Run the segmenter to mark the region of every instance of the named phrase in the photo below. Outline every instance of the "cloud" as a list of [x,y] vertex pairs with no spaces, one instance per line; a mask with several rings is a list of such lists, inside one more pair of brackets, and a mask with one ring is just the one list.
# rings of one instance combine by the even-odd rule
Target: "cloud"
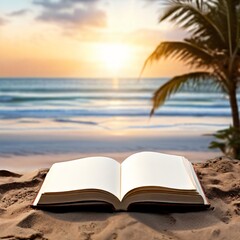
[[96,9],[87,9],[77,8],[73,10],[71,11],[73,12],[68,12],[54,11],[56,12],[47,11],[43,12],[40,16],[37,17],[38,20],[41,20],[47,22],[52,22],[57,24],[62,25],[62,24],[74,27],[85,26],[89,26],[102,27],[106,26],[106,17],[104,12]]
[[95,27],[105,27],[107,24],[107,20],[106,13],[102,10],[97,7],[98,0],[60,0],[56,1],[48,0],[34,0],[33,2],[34,4],[42,7],[42,12],[35,19],[40,20],[46,22],[54,23],[61,26],[65,28],[66,26],[71,28],[88,26]]
[[8,14],[8,16],[14,17],[23,16],[29,13],[31,11],[28,9],[22,9],[20,10],[14,11]]
[[48,0],[33,0],[33,4],[41,6],[49,10],[58,10],[62,9],[71,8],[75,5],[81,4],[85,5],[86,4],[93,4],[99,1],[97,0],[60,0],[56,1]]

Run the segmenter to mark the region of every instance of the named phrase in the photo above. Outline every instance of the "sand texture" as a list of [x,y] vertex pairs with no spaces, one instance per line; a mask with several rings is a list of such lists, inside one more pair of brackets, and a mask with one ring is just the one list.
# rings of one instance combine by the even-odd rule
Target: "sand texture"
[[240,161],[222,158],[194,164],[195,169],[197,173],[212,207],[210,210],[198,212],[178,213],[150,213],[128,212],[109,213],[83,212],[56,213],[32,209],[30,205],[33,201],[48,170],[35,171],[24,175],[20,175],[4,170],[0,171],[0,239],[10,240],[17,239],[68,239],[72,240],[77,239],[143,239],[166,240],[175,239],[192,240],[223,239],[236,240],[240,239]]

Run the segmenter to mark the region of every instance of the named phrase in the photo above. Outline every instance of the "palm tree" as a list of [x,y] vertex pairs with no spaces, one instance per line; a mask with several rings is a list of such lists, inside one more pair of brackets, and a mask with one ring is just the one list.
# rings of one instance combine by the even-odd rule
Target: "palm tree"
[[[228,95],[231,108],[233,127],[240,131],[239,112],[237,98],[237,91],[240,81],[240,0],[166,0],[166,8],[164,13],[159,20],[159,22],[168,20],[187,32],[189,37],[181,41],[169,41],[161,42],[146,60],[142,70],[142,72],[149,63],[165,58],[173,58],[183,62],[194,70],[189,73],[174,77],[155,91],[153,98],[153,106],[151,112],[151,116],[157,108],[162,105],[169,96],[180,90],[185,86],[198,86],[203,83],[208,84],[212,84],[218,87]],[[235,151],[240,151],[240,146]]]

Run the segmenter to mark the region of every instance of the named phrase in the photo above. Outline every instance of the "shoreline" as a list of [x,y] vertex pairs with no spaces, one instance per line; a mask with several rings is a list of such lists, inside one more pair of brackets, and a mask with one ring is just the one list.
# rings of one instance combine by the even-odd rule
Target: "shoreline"
[[[41,169],[50,168],[54,163],[59,162],[72,160],[82,158],[96,156],[100,156],[109,157],[121,162],[125,159],[132,154],[136,153],[138,151],[134,151],[130,152],[118,152],[112,153],[114,152],[106,153],[108,152],[102,153],[77,153],[55,154],[40,154],[20,156],[12,155],[4,156],[0,156],[1,169],[6,170],[13,171],[19,173],[23,173],[37,169]],[[206,160],[211,159],[217,158],[218,157],[223,155],[218,152],[207,152],[209,153],[204,152],[188,151],[190,152],[182,151],[176,151],[166,150],[164,151],[157,151],[159,152],[169,154],[184,156],[193,163],[205,162]]]
[[[28,123],[18,123],[22,126],[28,125],[30,128],[19,130],[20,126],[14,124],[14,121],[8,123],[15,126],[16,129],[2,131],[0,135],[0,163],[2,168],[11,170],[24,172],[33,169],[50,167],[54,162],[71,160],[91,156],[105,156],[114,158],[121,162],[130,155],[137,152],[146,151],[153,151],[184,156],[192,162],[199,162],[218,157],[223,155],[220,151],[208,149],[208,145],[214,139],[210,134],[217,130],[211,126],[199,127],[188,125],[189,122],[196,123],[200,121],[199,119],[185,118],[181,118],[170,120],[173,118],[166,119],[156,118],[152,119],[150,124],[146,118],[144,124],[149,128],[129,128],[129,126],[136,125],[138,122],[142,124],[142,119],[137,117],[133,123],[128,119],[109,119],[108,123],[104,123],[104,119],[96,119],[98,121],[108,125],[110,129],[100,128],[95,125],[85,125],[73,123],[60,123],[56,124],[49,120],[45,120],[40,123],[34,123],[32,127]],[[168,123],[173,125],[177,126],[150,128],[158,124]],[[94,119],[85,118],[84,122],[90,122]],[[37,125],[40,129],[35,129]],[[72,128],[66,128],[67,126]]]

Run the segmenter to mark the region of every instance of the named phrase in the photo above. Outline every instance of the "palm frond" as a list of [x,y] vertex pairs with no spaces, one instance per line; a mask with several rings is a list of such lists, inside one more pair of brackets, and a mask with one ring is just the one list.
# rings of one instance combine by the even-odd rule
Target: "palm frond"
[[[164,13],[159,20],[159,22],[166,20],[173,22],[178,26],[188,31],[193,34],[202,38],[206,38],[210,39],[215,40],[215,44],[220,46],[223,45],[226,41],[225,37],[221,30],[221,26],[217,24],[208,12],[204,12],[200,9],[187,1],[178,1],[170,1],[171,4]],[[213,8],[210,5],[209,8]]]
[[152,116],[157,108],[162,105],[163,105],[166,100],[173,94],[181,90],[184,86],[189,85],[189,86],[194,87],[200,86],[203,82],[205,83],[206,81],[211,82],[209,81],[214,81],[214,83],[220,86],[220,82],[217,82],[215,77],[212,73],[208,72],[191,72],[193,73],[189,73],[174,77],[163,85],[157,90],[156,90],[152,99],[153,105],[152,109],[150,113],[150,116]]
[[168,58],[173,58],[177,60],[183,61],[186,65],[188,65],[192,67],[203,67],[210,68],[213,61],[214,62],[215,61],[214,56],[209,52],[208,52],[204,49],[190,42],[173,41],[175,42],[164,42],[160,43],[157,47],[152,53],[146,60],[141,71],[140,77],[148,64],[154,62],[152,61],[157,61],[163,58],[167,59]]

